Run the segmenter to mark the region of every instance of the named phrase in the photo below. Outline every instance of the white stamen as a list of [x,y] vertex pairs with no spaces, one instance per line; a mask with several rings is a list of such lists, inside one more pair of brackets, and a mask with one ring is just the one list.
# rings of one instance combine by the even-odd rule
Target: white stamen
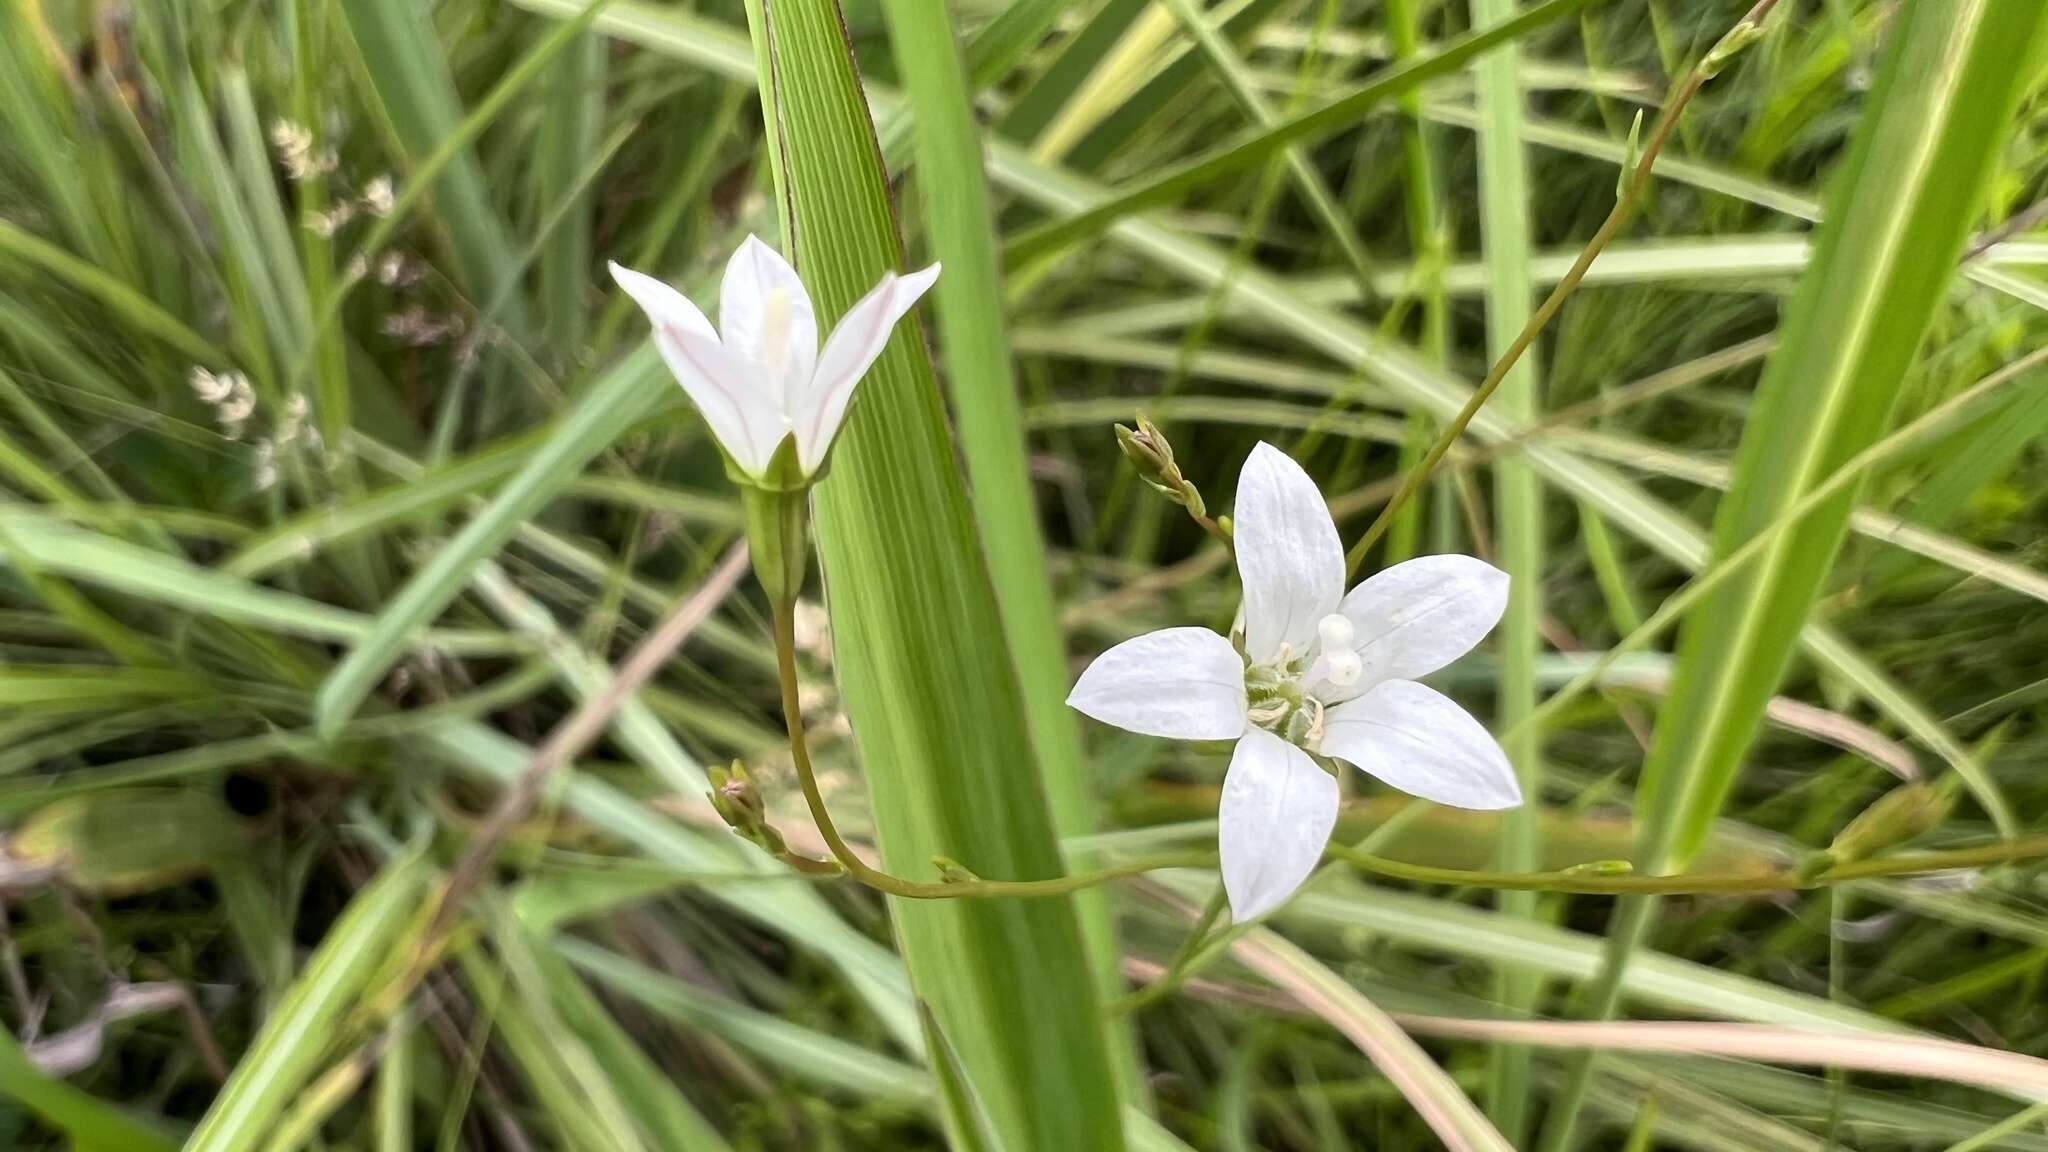
[[1326,653],[1342,650],[1348,652],[1352,645],[1355,633],[1354,626],[1348,617],[1340,613],[1332,613],[1321,618],[1317,624],[1322,650]]
[[1339,687],[1346,687],[1357,682],[1362,674],[1362,661],[1356,653],[1347,648],[1324,652],[1322,659],[1326,678],[1332,684]]

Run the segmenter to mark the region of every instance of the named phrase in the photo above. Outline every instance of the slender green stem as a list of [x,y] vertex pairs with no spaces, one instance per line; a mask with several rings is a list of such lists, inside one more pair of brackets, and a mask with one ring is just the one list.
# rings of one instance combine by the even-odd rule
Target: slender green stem
[[1214,857],[1205,853],[1185,853],[1134,860],[1092,871],[1033,881],[965,879],[926,882],[907,879],[872,867],[854,851],[834,824],[817,781],[802,723],[796,671],[793,599],[778,596],[773,610],[778,669],[789,747],[802,792],[814,823],[831,853],[852,879],[886,894],[913,899],[943,899],[980,896],[1021,898],[1063,896],[1118,878],[1137,875],[1162,868],[1212,866]]
[[[1812,872],[1798,867],[1758,873],[1647,876],[1603,874],[1591,871],[1503,872],[1441,868],[1404,863],[1334,843],[1324,850],[1326,862],[1349,865],[1365,872],[1411,882],[1500,890],[1622,895],[1673,894],[1748,894],[1819,888],[1852,881],[2048,858],[2048,836],[1950,850],[1900,854]],[[973,878],[933,881],[912,880],[875,868],[859,856],[837,828],[819,788],[802,722],[798,691],[793,601],[782,597],[774,606],[774,626],[782,704],[791,757],[808,810],[832,857],[850,878],[886,894],[913,899],[1060,897],[1114,880],[1172,868],[1214,868],[1214,853],[1184,852],[1137,858],[1094,870],[1041,880],[1013,881]]]
[[1189,513],[1193,520],[1209,534],[1220,542],[1227,548],[1234,548],[1234,542],[1231,530],[1216,519],[1203,512],[1198,512],[1189,508]]
[[1227,894],[1223,886],[1218,885],[1198,918],[1158,979],[1109,1006],[1112,1014],[1125,1015],[1142,1009],[1174,993],[1190,978],[1196,969],[1193,962],[1202,951],[1213,929],[1227,907]]
[[1608,895],[1751,894],[1823,888],[1863,880],[2048,858],[2048,836],[1948,850],[1898,854],[1807,873],[1798,868],[1735,874],[1610,875],[1587,871],[1513,872],[1472,871],[1421,866],[1363,853],[1335,843],[1326,850],[1326,859],[1342,861],[1370,873],[1408,881],[1513,891],[1522,890]]
[[[1395,515],[1428,478],[1477,414],[1583,279],[1596,258],[1628,222],[1650,184],[1654,163],[1676,128],[1687,105],[1712,75],[1705,62],[1691,71],[1662,110],[1624,184],[1612,210],[1570,268],[1503,352],[1455,418],[1445,427],[1418,466],[1409,471],[1394,494],[1347,555],[1347,574],[1355,574],[1367,553],[1387,529]],[[1756,27],[1777,0],[1760,0],[1737,25],[1737,30]],[[1735,31],[1722,41],[1732,44]]]

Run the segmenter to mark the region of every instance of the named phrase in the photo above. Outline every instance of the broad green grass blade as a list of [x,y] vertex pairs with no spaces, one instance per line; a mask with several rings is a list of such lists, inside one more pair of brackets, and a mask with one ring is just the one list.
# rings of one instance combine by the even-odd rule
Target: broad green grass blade
[[[1544,580],[1544,493],[1530,464],[1511,454],[1494,463],[1493,480],[1498,561],[1510,577],[1508,605],[1500,632],[1501,669],[1497,710],[1499,730],[1509,734],[1503,745],[1521,783],[1525,803],[1503,818],[1500,863],[1507,871],[1536,868],[1541,852],[1536,814],[1543,792],[1542,730],[1522,722],[1535,708]],[[1528,267],[1531,243],[1527,154],[1520,135],[1524,113],[1519,44],[1507,44],[1476,63],[1481,236],[1488,281],[1485,312],[1488,356],[1499,358],[1526,327],[1533,310]],[[1487,1111],[1511,1146],[1520,1147],[1529,1122],[1531,1052],[1513,1045],[1490,1046]],[[1536,356],[1523,357],[1501,384],[1490,404],[1511,422],[1532,423],[1542,414]],[[1543,987],[1524,970],[1504,969],[1497,973],[1493,995],[1511,1017],[1532,1012]],[[1510,0],[1471,0],[1473,24],[1486,27],[1512,12]],[[1499,906],[1504,913],[1532,918],[1537,912],[1537,893],[1500,893]]]
[[[2022,0],[1987,0],[1977,3],[1914,7],[1893,28],[1870,100],[1834,181],[1817,248],[1758,389],[1738,457],[1734,483],[1718,510],[1713,552],[1723,556],[1769,525],[1789,505],[1881,435],[1978,213],[2014,109],[2034,76],[2048,9]],[[1636,864],[1650,873],[1681,865],[1696,851],[1739,777],[1742,762],[1847,529],[1853,489],[1817,508],[1691,614],[1682,633],[1673,689],[1660,710],[1656,738],[1638,787],[1644,826]],[[1593,1016],[1612,1016],[1619,999],[1619,977],[1647,933],[1655,901],[1625,901],[1611,933],[1606,973],[1589,998]],[[1552,1152],[1572,1146],[1575,1113],[1593,1065],[1590,1052],[1578,1059],[1547,1125],[1542,1147]]]
[[376,879],[359,891],[297,977],[185,1146],[185,1152],[247,1152],[260,1146],[295,1095],[311,1080],[345,1016],[360,1006],[360,999],[373,975],[389,963],[417,923],[432,865],[425,856],[415,851],[392,859]]
[[[914,332],[897,334],[868,378],[813,502],[842,689],[869,785],[883,858],[894,873],[931,876],[933,856],[946,855],[985,877],[1022,878],[1058,874],[1061,864],[1016,673],[953,453],[930,364]],[[914,987],[936,1016],[1006,1147],[1120,1149],[1121,1123],[1092,980],[1072,904],[1055,900],[896,902],[892,910]],[[877,143],[837,6],[832,0],[778,0],[769,11],[754,10],[757,57],[775,79],[763,104],[774,131],[798,267],[824,316],[837,316],[903,259]],[[947,1125],[957,1138],[973,1129],[973,1118],[949,1112]],[[948,605],[946,627],[931,627],[931,606]]]
[[[1002,308],[1002,271],[990,222],[994,217],[968,80],[948,22],[919,0],[889,0],[885,9],[914,119],[912,130],[925,228],[932,251],[946,269],[933,291],[943,367],[975,508],[974,517],[1056,830],[1063,840],[1094,832],[1096,801],[1074,715],[1065,705],[1068,682],[1066,652],[1053,600],[1026,457],[1026,441]],[[1099,994],[1119,987],[1118,949],[1106,893],[1099,889],[1075,897]],[[1124,1099],[1137,1099],[1142,1085],[1131,1033],[1116,1019],[1108,1029]],[[1068,854],[1072,869],[1093,867],[1092,854]]]

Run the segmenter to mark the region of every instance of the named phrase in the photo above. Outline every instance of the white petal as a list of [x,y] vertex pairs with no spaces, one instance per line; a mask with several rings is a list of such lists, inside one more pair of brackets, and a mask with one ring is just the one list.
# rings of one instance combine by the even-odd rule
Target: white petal
[[1450,699],[1417,682],[1397,680],[1381,683],[1362,696],[1328,710],[1320,752],[1348,762],[1397,789],[1440,804],[1482,810],[1509,808],[1522,804],[1521,788],[1504,752],[1479,722]]
[[1326,687],[1320,694],[1331,703],[1353,698],[1384,681],[1418,679],[1441,668],[1469,651],[1492,630],[1503,614],[1508,598],[1509,574],[1485,562],[1463,554],[1421,556],[1383,570],[1356,586],[1343,600],[1341,611],[1354,624],[1353,648],[1363,665],[1361,677],[1347,688]]
[[711,325],[686,298],[660,282],[612,263],[613,276],[647,312],[653,324],[656,347],[670,371],[699,410],[715,438],[741,469],[753,474],[763,472],[778,443],[788,432],[787,423],[763,391],[750,363],[721,346]]
[[[792,391],[806,386],[813,372],[818,353],[817,327],[812,302],[796,272],[777,250],[751,234],[730,259],[722,283],[718,314],[724,345],[756,362],[776,402],[787,410]],[[771,305],[771,297],[780,293],[780,303]]]
[[1098,657],[1084,672],[1066,700],[1070,706],[1099,721],[1142,734],[1193,740],[1232,739],[1244,732],[1246,704],[1242,661],[1227,639],[1205,628],[1179,627],[1152,632],[1118,644]]
[[1219,847],[1223,880],[1235,923],[1249,923],[1283,903],[1312,872],[1325,849],[1339,809],[1338,783],[1303,751],[1266,730],[1249,727],[1237,745],[1225,779],[1219,810]]
[[790,432],[788,423],[764,388],[751,362],[714,341],[691,332],[662,330],[657,332],[657,347],[675,377],[699,409],[716,438],[743,471],[756,475],[764,473],[778,445]]
[[1317,621],[1336,610],[1342,591],[1345,554],[1320,490],[1297,463],[1267,442],[1256,445],[1242,470],[1233,513],[1233,531],[1244,598],[1243,611],[1247,652],[1256,664],[1271,661],[1285,642],[1296,659],[1306,653],[1317,635]]
[[681,293],[663,281],[608,261],[609,269],[615,281],[642,307],[656,330],[671,327],[693,332],[703,337],[716,340],[717,333],[703,313]]
[[808,387],[792,397],[790,409],[797,433],[800,463],[807,472],[822,461],[843,419],[855,387],[886,346],[894,327],[936,280],[941,266],[934,264],[923,270],[901,278],[892,272],[844,314],[825,342]]

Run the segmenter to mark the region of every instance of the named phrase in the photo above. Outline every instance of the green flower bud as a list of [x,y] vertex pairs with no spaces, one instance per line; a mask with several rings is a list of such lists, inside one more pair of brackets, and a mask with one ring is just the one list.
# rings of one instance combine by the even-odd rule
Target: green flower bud
[[1179,469],[1170,443],[1163,432],[1143,414],[1138,414],[1136,430],[1119,424],[1114,426],[1120,449],[1142,479],[1175,503],[1185,507],[1198,516],[1207,511],[1198,491],[1185,478]]

